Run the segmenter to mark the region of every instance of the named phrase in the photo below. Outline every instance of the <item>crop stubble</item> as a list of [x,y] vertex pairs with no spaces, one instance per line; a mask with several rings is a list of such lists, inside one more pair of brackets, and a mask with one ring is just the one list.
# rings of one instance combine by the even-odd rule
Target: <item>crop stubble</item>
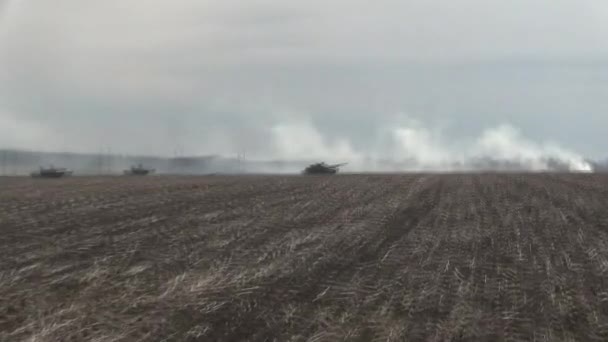
[[354,175],[331,177],[306,177],[270,176],[220,177],[76,178],[56,180],[0,178],[0,339],[4,341],[90,341],[185,340],[322,341],[481,340],[596,341],[608,340],[608,175],[526,174],[415,174],[409,175]]

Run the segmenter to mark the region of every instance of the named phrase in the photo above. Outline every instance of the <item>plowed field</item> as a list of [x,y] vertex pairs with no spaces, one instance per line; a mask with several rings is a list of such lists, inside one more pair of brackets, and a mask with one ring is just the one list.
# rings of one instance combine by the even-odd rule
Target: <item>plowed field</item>
[[480,174],[422,175],[349,175],[330,177],[143,177],[72,178],[55,180],[0,178],[0,341],[17,341],[439,341],[452,340],[485,341],[516,340],[559,341],[608,341],[608,175],[526,174]]

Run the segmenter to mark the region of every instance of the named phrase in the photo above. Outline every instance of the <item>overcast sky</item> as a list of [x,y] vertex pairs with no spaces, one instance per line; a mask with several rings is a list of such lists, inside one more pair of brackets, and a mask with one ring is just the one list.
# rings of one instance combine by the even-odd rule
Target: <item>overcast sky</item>
[[466,156],[480,150],[520,155],[550,151],[596,158],[608,157],[608,0],[320,0],[298,1],[264,0],[52,0],[0,0],[0,146],[45,150],[98,151],[102,148],[116,152],[172,155],[176,149],[185,154],[244,154],[251,158],[303,158],[414,157],[432,162],[458,152]]

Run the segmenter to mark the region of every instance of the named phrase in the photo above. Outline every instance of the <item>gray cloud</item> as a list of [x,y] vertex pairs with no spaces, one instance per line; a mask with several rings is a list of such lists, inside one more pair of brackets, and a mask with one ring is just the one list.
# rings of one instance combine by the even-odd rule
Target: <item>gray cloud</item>
[[[10,147],[95,151],[104,146],[120,152],[171,155],[176,149],[188,154],[215,154],[232,155],[245,151],[249,157],[257,159],[379,156],[378,148],[390,150],[391,158],[400,158],[399,152],[386,146],[396,132],[411,129],[411,119],[437,140],[417,147],[429,153],[420,160],[453,151],[446,146],[461,145],[465,154],[484,155],[473,151],[486,134],[515,126],[531,143],[511,146],[522,156],[532,149],[536,154],[557,153],[546,145],[559,145],[588,157],[604,157],[604,127],[608,127],[608,63],[604,62],[608,56],[608,4],[604,1],[529,0],[497,1],[467,0],[395,1],[336,0],[293,3],[267,0],[179,1],[102,1],[63,0],[59,1],[0,1],[0,143]],[[518,139],[518,135],[504,133],[508,138]],[[319,143],[304,138],[313,136]]]

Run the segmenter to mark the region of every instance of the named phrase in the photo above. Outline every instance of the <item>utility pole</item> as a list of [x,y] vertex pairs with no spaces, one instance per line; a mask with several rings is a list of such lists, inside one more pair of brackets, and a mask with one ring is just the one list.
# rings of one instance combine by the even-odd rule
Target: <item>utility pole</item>
[[103,174],[103,151],[100,147],[97,158],[97,173],[99,176]]
[[13,175],[16,176],[18,175],[18,163],[19,159],[18,152],[19,151],[15,150],[13,152]]
[[243,152],[239,152],[238,154],[237,152],[237,169],[238,173],[244,173],[245,167],[244,163],[245,161],[245,155]]
[[1,160],[2,164],[2,176],[6,176],[6,168],[7,154],[7,150],[2,150],[2,156]]
[[107,163],[107,173],[110,174],[112,173],[113,161],[112,149],[109,146],[107,149],[107,154],[108,158]]
[[176,170],[178,174],[182,174],[183,173],[183,169],[185,165],[183,165],[186,161],[186,160],[182,158],[183,152],[183,150],[179,145],[174,148],[174,156],[173,163]]

